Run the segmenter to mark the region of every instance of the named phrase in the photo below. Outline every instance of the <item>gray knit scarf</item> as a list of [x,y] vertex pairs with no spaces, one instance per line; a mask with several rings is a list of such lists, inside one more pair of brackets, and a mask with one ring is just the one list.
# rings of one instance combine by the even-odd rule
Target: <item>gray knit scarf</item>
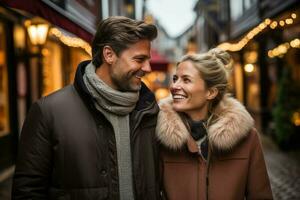
[[116,90],[113,89],[100,79],[95,72],[96,68],[95,67],[92,63],[89,63],[86,68],[85,71],[84,77],[84,81],[89,91],[93,97],[96,101],[97,108],[99,106],[108,112],[117,115],[126,115],[128,114],[134,109],[139,97],[139,92],[123,92]]
[[125,200],[130,199],[134,199],[133,191],[132,172],[131,160],[130,139],[129,114],[134,108],[139,97],[139,92],[122,92],[115,90],[110,87],[103,81],[99,78],[95,72],[96,68],[92,63],[87,65],[84,76],[83,75],[84,82],[90,93],[95,100],[95,106],[108,120],[112,125],[114,129],[116,141],[118,163],[120,199]]

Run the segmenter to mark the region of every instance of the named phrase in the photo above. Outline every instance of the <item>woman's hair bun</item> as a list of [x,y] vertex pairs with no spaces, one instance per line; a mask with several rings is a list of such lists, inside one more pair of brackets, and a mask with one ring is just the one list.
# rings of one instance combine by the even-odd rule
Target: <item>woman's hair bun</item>
[[215,57],[222,62],[223,65],[227,68],[231,68],[232,59],[229,53],[224,50],[223,50],[219,48],[214,48],[208,51],[209,54]]

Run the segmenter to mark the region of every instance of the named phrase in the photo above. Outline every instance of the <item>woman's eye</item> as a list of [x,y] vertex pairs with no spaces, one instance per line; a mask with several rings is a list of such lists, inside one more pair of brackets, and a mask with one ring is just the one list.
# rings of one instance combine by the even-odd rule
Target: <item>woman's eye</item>
[[173,83],[175,83],[176,82],[178,78],[175,76],[173,76]]

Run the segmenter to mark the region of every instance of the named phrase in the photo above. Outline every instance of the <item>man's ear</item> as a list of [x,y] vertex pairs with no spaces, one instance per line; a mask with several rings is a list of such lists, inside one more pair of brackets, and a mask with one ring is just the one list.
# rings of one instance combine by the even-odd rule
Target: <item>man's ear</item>
[[113,64],[116,54],[115,53],[111,47],[106,45],[106,46],[103,47],[103,59],[104,57],[103,61],[109,64]]
[[211,100],[215,98],[218,94],[218,89],[214,87],[208,89],[207,96],[206,95],[207,100]]

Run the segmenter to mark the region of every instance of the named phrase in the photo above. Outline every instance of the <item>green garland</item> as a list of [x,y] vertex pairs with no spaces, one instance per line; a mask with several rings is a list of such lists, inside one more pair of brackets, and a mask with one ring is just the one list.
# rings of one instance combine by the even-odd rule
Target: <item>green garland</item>
[[300,105],[300,88],[298,83],[292,79],[290,67],[285,67],[279,84],[277,96],[277,100],[276,105],[273,111],[273,115],[275,126],[275,139],[277,143],[280,147],[284,149],[288,149],[293,148],[293,143],[294,143],[293,139],[297,137],[296,128],[292,121],[292,116],[295,111],[299,111]]

